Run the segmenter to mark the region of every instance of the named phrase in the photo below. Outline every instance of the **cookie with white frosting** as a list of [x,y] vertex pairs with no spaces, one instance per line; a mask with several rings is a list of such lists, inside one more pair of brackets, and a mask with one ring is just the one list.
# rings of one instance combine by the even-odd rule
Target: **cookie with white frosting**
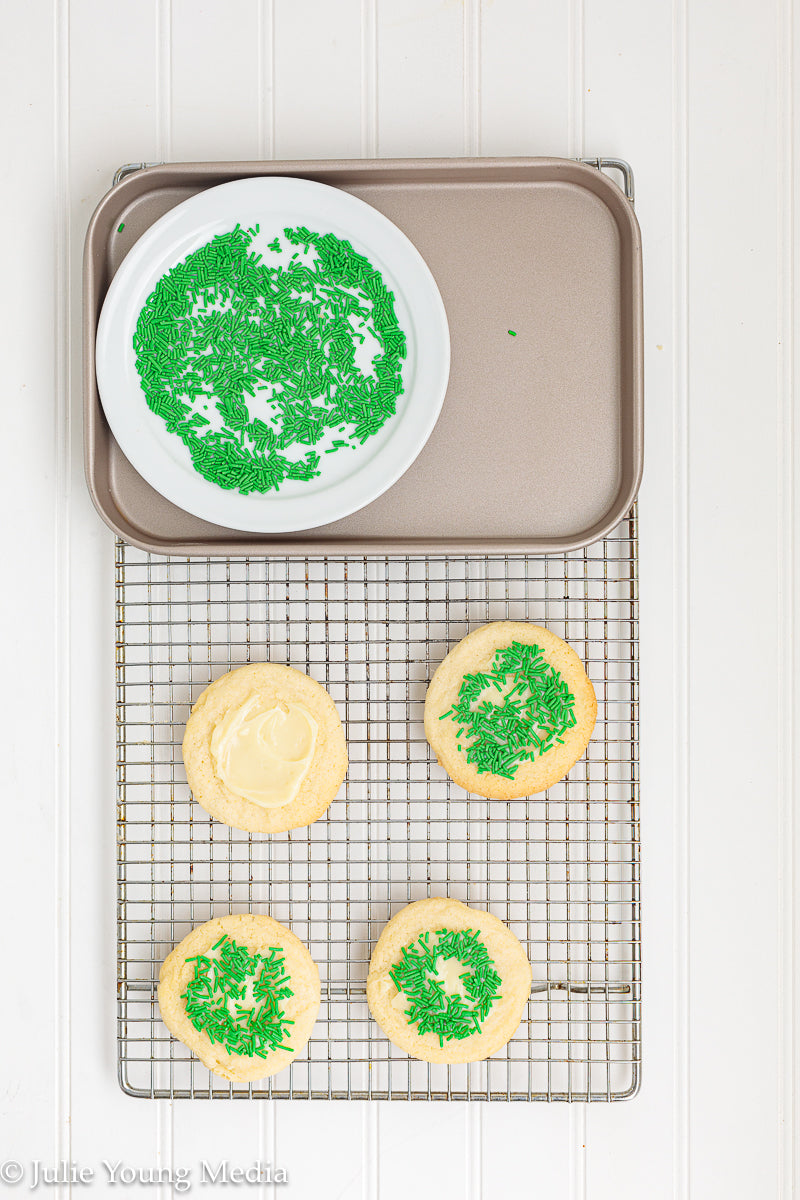
[[216,680],[203,691],[192,708],[183,739],[183,756],[190,788],[196,801],[214,817],[233,827],[252,832],[274,833],[310,824],[324,813],[337,794],[347,771],[348,760],[342,724],[334,702],[322,686],[306,674],[284,665],[265,663],[239,667]]

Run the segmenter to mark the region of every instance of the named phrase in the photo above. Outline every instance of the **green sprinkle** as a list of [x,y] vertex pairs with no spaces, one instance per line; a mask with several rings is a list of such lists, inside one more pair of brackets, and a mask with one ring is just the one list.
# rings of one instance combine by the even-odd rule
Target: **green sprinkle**
[[[283,955],[279,947],[271,947],[268,956],[253,954],[224,935],[213,947],[209,955],[198,955],[185,960],[195,964],[194,975],[182,997],[186,1002],[186,1015],[198,1032],[205,1032],[212,1044],[222,1044],[229,1053],[252,1057],[266,1057],[269,1052],[280,1049],[292,1050],[285,1035],[293,1022],[284,1015],[281,1001],[293,994]],[[218,957],[210,957],[218,951]]]
[[[441,1047],[445,1041],[462,1039],[481,1032],[481,1025],[496,1001],[503,999],[498,991],[503,982],[485,946],[473,930],[454,931],[440,929],[436,931],[436,942],[431,944],[429,931],[419,935],[415,941],[401,948],[401,960],[390,969],[389,974],[399,992],[403,993],[410,1005],[405,1014],[410,1024],[415,1024],[421,1036],[432,1031],[438,1038]],[[438,961],[454,960],[464,969],[458,975],[465,994],[447,992],[437,972]]]
[[117,232],[120,233],[122,232],[125,226],[125,222],[121,222],[118,227]]
[[[161,278],[139,314],[133,340],[137,368],[147,405],[186,446],[195,470],[219,487],[244,493],[277,491],[286,480],[305,482],[320,474],[321,454],[314,449],[333,429],[340,435],[324,453],[355,448],[374,435],[396,414],[397,397],[403,393],[402,364],[407,352],[406,337],[397,320],[393,295],[376,269],[345,240],[299,227],[282,230],[287,245],[296,248],[289,264],[265,262],[250,246],[260,227],[242,229],[239,225],[199,248]],[[375,344],[371,362],[355,354],[365,340],[365,329]],[[268,243],[269,251],[281,251],[280,237]]]
[[[464,675],[456,701],[439,719],[451,718],[457,726],[456,738],[459,752],[464,742],[467,762],[475,766],[478,773],[490,773],[513,780],[521,763],[531,762],[548,752],[555,743],[563,744],[563,734],[575,725],[574,698],[559,672],[547,662],[539,646],[514,642],[510,646],[496,650],[490,671]],[[500,693],[497,703],[486,694],[493,687]]]
[[516,331],[509,329],[508,331],[508,335],[516,337],[517,335]]

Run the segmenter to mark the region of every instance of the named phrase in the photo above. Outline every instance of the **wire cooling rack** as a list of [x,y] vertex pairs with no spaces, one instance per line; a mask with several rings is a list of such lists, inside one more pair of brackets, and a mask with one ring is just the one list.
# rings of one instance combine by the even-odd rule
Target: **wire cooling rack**
[[[581,551],[546,557],[358,557],[306,559],[194,559],[152,557],[119,541],[116,552],[118,773],[118,1036],[120,1081],[125,1092],[139,1097],[620,1100],[638,1089],[640,1053],[640,923],[639,919],[637,530],[635,509],[611,536]],[[569,641],[584,661],[598,695],[598,724],[586,756],[562,782],[538,798],[501,803],[467,796],[433,760],[423,733],[423,701],[430,674],[451,646],[480,623],[507,618],[541,622]],[[190,798],[179,748],[191,704],[208,683],[233,665],[266,660],[285,662],[309,673],[329,690],[344,720],[350,759],[347,783],[324,817],[310,827],[269,837],[242,833],[213,820]],[[451,1066],[416,1062],[391,1046],[370,1017],[364,991],[370,953],[387,920],[410,900],[445,894],[496,913],[524,943],[534,970],[531,999],[520,1029],[503,1051],[484,1063]],[[191,927],[219,914],[267,911],[303,939],[321,969],[322,1007],[307,1052],[275,1078],[251,1084],[228,1084],[211,1074],[163,1027],[155,992],[161,961]]]

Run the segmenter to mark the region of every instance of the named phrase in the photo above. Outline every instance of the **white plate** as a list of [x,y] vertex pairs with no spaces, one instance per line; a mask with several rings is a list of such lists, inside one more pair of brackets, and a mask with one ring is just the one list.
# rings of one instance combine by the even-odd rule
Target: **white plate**
[[[448,380],[450,357],[449,331],[444,306],[433,276],[415,247],[395,225],[368,204],[336,188],[303,179],[274,177],[239,180],[211,188],[185,201],[156,222],[131,249],[110,285],[98,323],[96,367],[100,397],[111,431],[127,458],[147,482],[175,505],[213,523],[249,532],[289,532],[325,525],[360,509],[386,491],[410,466],[428,440],[440,412]],[[397,399],[397,412],[359,448],[321,456],[320,475],[309,481],[283,481],[278,492],[245,495],[213,485],[193,468],[189,452],[177,435],[168,432],[162,419],[148,409],[136,368],[133,338],[139,313],[161,276],[215,236],[233,229],[237,222],[244,228],[260,225],[259,243],[282,233],[285,227],[303,225],[316,232],[344,237],[380,271],[387,287],[394,292],[396,317],[407,338],[407,356],[402,365],[403,391]]]

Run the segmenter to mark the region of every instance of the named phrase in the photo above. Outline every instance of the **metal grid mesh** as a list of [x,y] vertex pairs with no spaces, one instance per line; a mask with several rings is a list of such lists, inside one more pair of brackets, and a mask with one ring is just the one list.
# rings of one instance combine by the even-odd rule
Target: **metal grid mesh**
[[[130,1094],[147,1097],[614,1100],[635,1094],[640,1076],[640,966],[638,799],[637,535],[635,510],[610,536],[582,551],[545,557],[356,557],[297,560],[155,558],[120,542],[117,548],[118,879],[118,1040],[121,1085]],[[598,694],[598,724],[586,757],[544,797],[507,802],[468,798],[433,761],[423,734],[422,713],[427,680],[450,646],[481,622],[507,618],[537,621],[567,639],[585,662]],[[307,671],[329,689],[344,720],[351,764],[345,788],[324,817],[306,829],[268,837],[235,831],[211,819],[189,797],[179,746],[191,704],[208,682],[232,666],[271,659]],[[494,912],[522,939],[533,967],[534,985],[526,1017],[509,1046],[485,1063],[449,1066],[415,1062],[389,1044],[368,1014],[364,987],[370,953],[387,919],[412,899],[445,894]],[[211,1075],[162,1025],[154,992],[162,959],[192,926],[225,912],[269,912],[307,943],[322,975],[322,1007],[307,1053],[270,1081],[231,1085]]]

